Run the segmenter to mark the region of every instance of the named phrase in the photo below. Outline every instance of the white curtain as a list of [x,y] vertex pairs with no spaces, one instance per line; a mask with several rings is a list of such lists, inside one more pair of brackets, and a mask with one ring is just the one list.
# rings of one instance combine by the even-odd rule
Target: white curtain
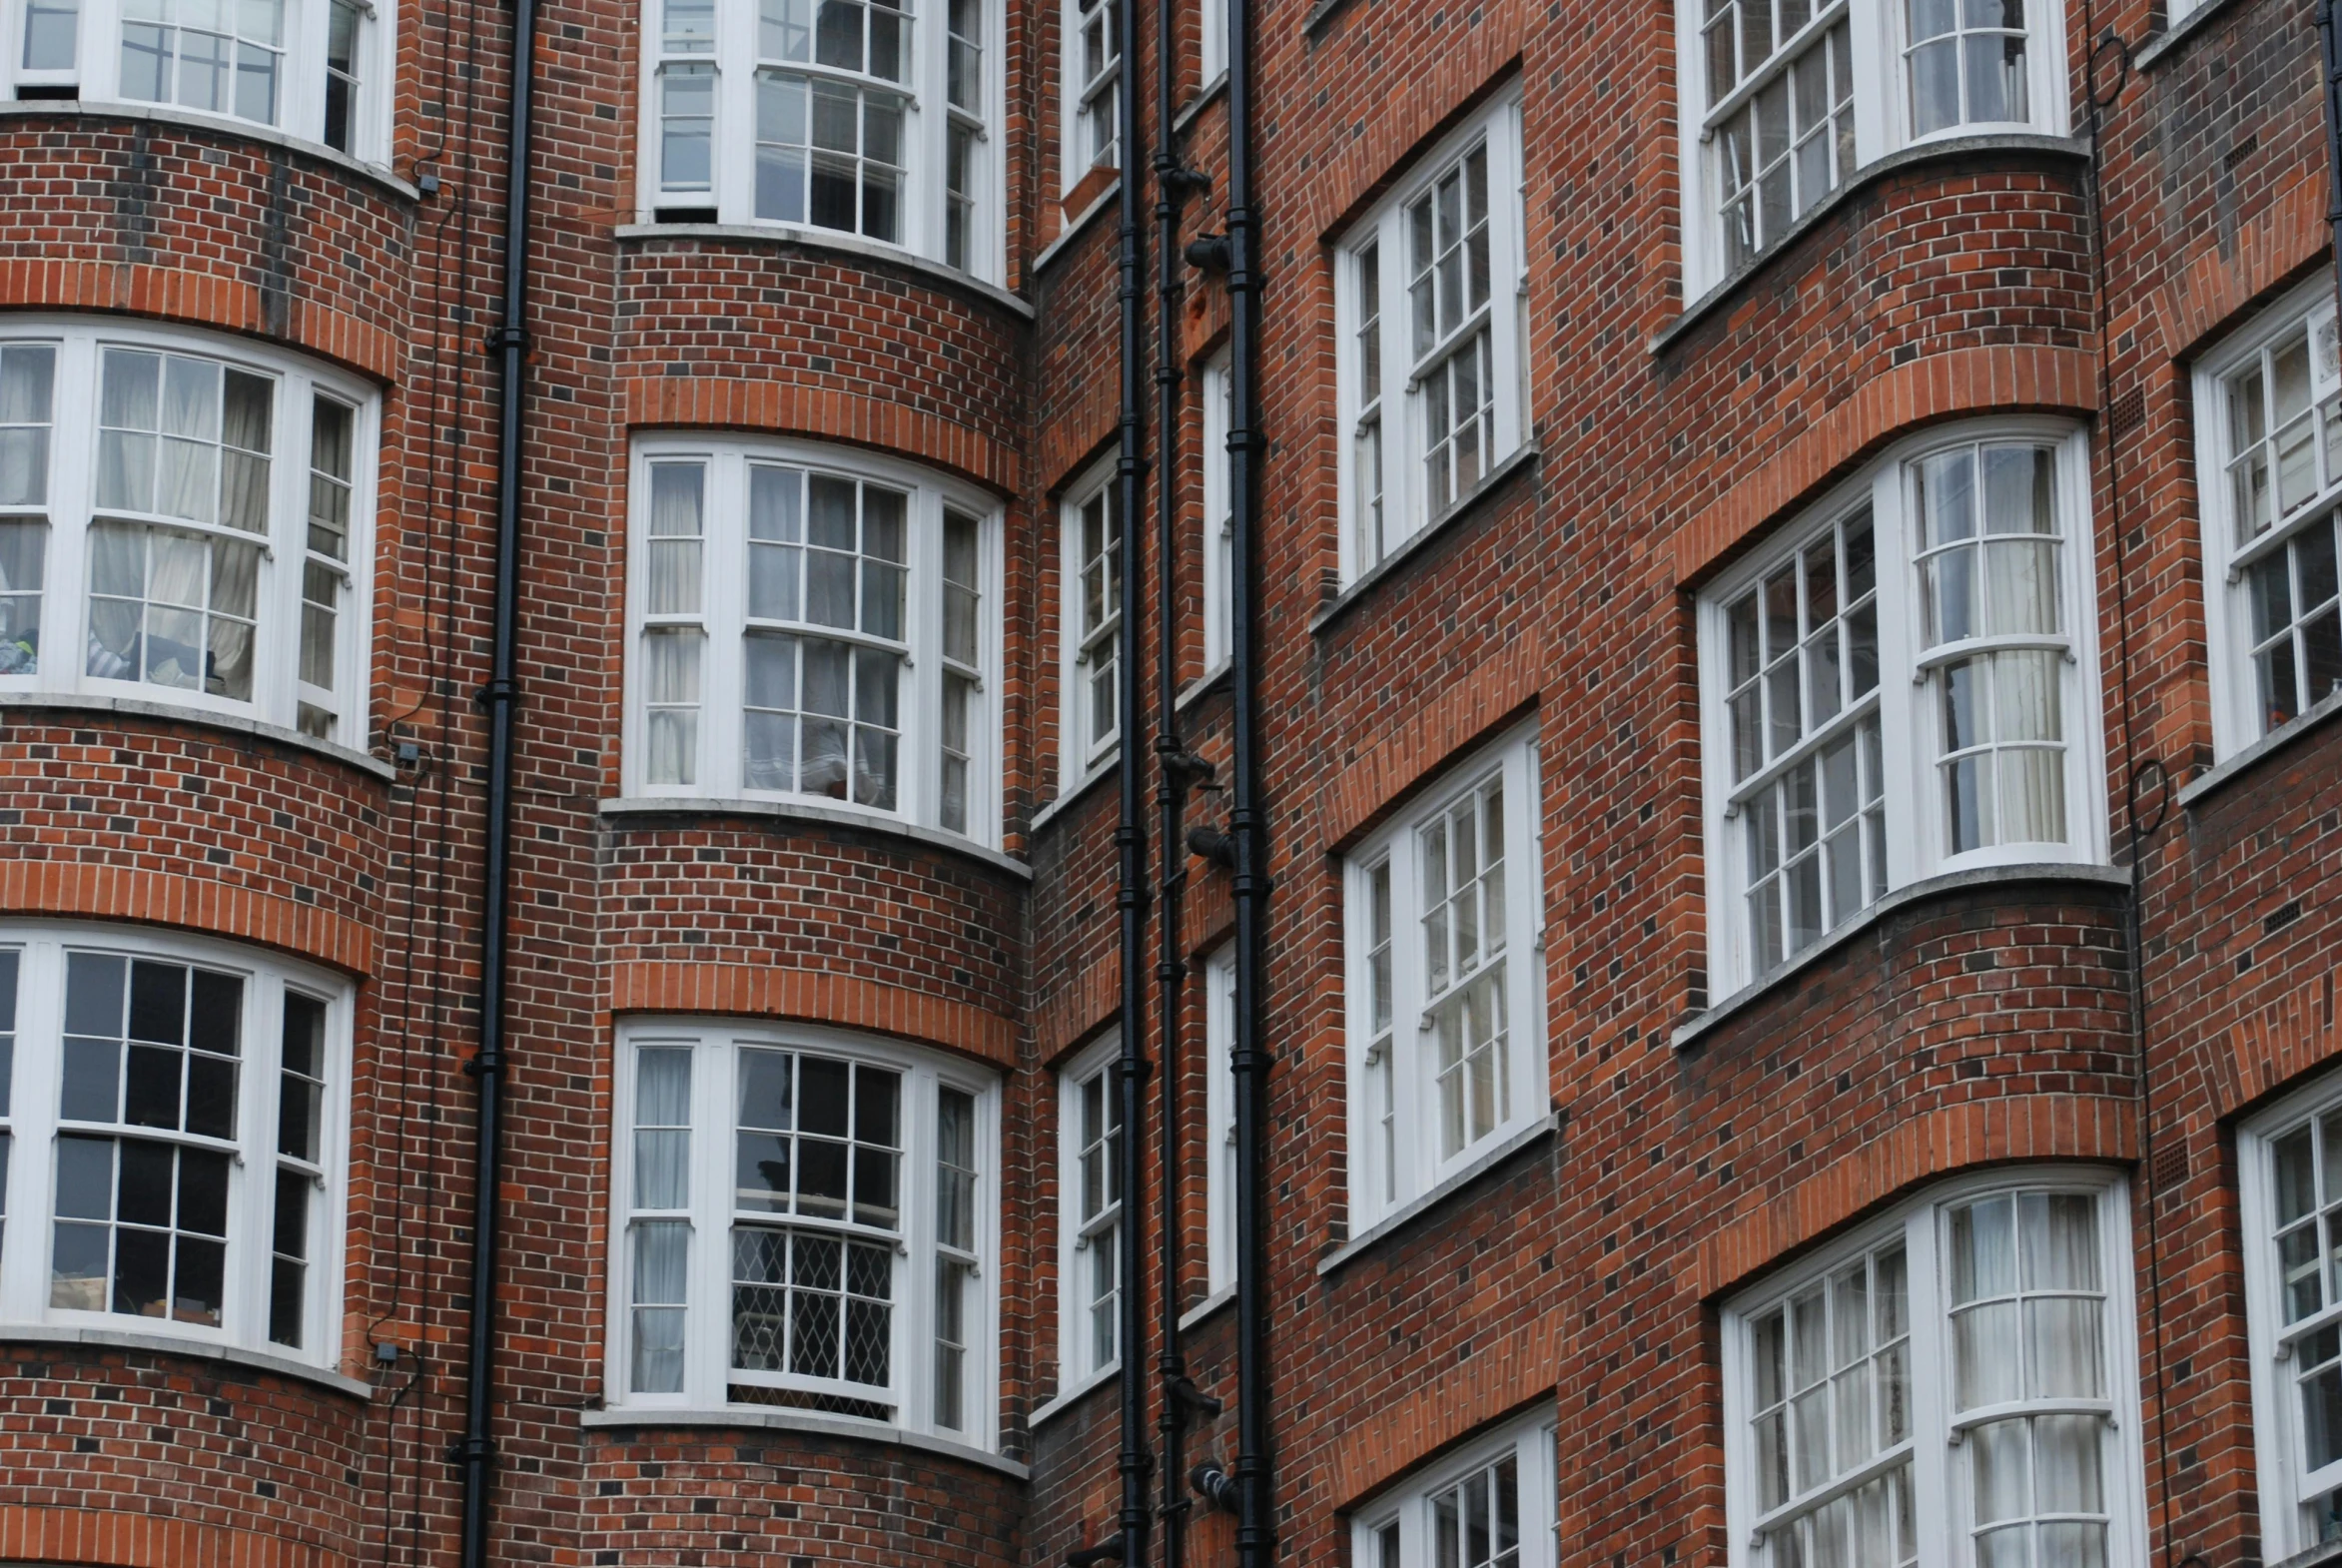
[[695,782],[702,635],[695,630],[656,628],[645,632],[643,639],[643,679],[647,757],[645,775],[649,783],[687,785]]
[[260,551],[259,546],[216,540],[210,543],[212,567],[205,690],[242,701],[252,697],[254,631]]
[[1992,738],[1997,744],[1997,842],[2062,842],[2066,836],[2060,688],[2060,654],[2042,650],[2020,650],[1991,654]]
[[0,505],[37,505],[45,504],[48,449],[55,351],[47,346],[18,345],[0,351]]
[[680,1209],[688,1205],[688,1163],[692,1058],[688,1048],[645,1049],[638,1054],[634,1138],[634,1207],[642,1209]]
[[683,1386],[689,1225],[681,1220],[641,1221],[634,1226],[632,1387],[637,1392],[680,1392]]
[[663,463],[652,465],[645,608],[651,614],[697,614],[701,603],[701,550],[704,468],[696,463]]
[[162,514],[202,521],[215,520],[219,480],[218,466],[221,419],[221,370],[215,364],[173,356],[165,360],[161,404],[162,440],[159,453],[158,493],[154,508]]

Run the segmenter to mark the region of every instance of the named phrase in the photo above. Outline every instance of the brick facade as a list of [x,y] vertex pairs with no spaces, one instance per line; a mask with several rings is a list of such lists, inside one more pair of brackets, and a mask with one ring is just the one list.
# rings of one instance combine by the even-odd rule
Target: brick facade
[[[2215,766],[2195,364],[2283,292],[2328,274],[2324,142],[2310,9],[2230,0],[2170,26],[2149,0],[2062,15],[2070,115],[2085,125],[2091,39],[2110,96],[2094,155],[2087,136],[1984,135],[1904,151],[1704,300],[1688,300],[1673,7],[1276,1],[1254,7],[1266,276],[1262,691],[1273,869],[1265,1033],[1277,1522],[1286,1561],[1369,1568],[1350,1520],[1515,1416],[1557,1421],[1558,1568],[1727,1568],[1725,1310],[1735,1296],[1935,1182],[2006,1165],[2119,1173],[2130,1200],[2145,1509],[2142,1563],[2263,1561],[2238,1127],[2342,1059],[2342,726],[2320,720],[2185,794]],[[1116,1023],[1116,789],[1062,765],[1065,504],[1117,424],[1115,216],[1062,177],[1059,6],[1008,0],[990,39],[1004,149],[1005,290],[868,242],[636,223],[646,34],[628,0],[551,0],[540,8],[501,1319],[496,1363],[496,1561],[545,1564],[1052,1564],[1109,1529],[1117,1504],[1115,1387],[1062,1388],[1059,1067]],[[0,329],[31,318],[138,319],[330,363],[379,394],[368,726],[347,748],[155,701],[0,691],[0,920],[216,938],[341,977],[354,997],[339,1350],[331,1366],[226,1352],[137,1320],[0,1322],[0,1560],[334,1568],[453,1561],[464,1374],[509,11],[422,0],[398,8],[387,167],[228,122],[103,102],[16,102],[0,114]],[[1858,930],[1739,997],[1711,981],[1699,594],[1898,441],[1965,419],[2042,414],[2086,432],[2109,865],[2034,865],[1899,888]],[[622,1031],[641,1019],[838,1031],[998,1076],[990,1452],[821,1410],[628,1405],[611,1373]],[[1001,824],[972,847],[839,810],[623,795],[631,519],[629,441],[701,430],[878,453],[992,497],[1000,628],[983,698],[998,730]],[[1463,757],[1523,722],[1535,735],[1547,1130],[1383,1230],[1355,1225],[1343,859]],[[1335,260],[1344,234],[1405,178],[1418,152],[1517,85],[1522,98],[1529,451],[1357,587],[1343,583]],[[1196,1458],[1234,1446],[1235,1322],[1206,1300],[1203,994],[1191,980],[1180,1094],[1189,1371],[1229,1412],[1190,1438]],[[1202,487],[1196,398],[1177,432],[1181,724],[1225,777],[1233,704],[1202,664]],[[1223,223],[1226,109],[1180,9],[1188,163],[1214,178],[1187,200],[1190,238]],[[1230,934],[1226,873],[1189,860],[1181,945],[1199,961]],[[1196,372],[1226,341],[1215,279],[1189,272],[1175,355]],[[1234,1561],[1230,1521],[1193,1520],[1189,1561]]]

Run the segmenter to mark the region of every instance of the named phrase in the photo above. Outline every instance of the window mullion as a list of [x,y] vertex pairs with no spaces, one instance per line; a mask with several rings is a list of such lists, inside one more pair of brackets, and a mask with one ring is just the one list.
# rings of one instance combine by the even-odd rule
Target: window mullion
[[48,1270],[43,1256],[49,1244],[54,1212],[54,1145],[61,1070],[63,956],[59,943],[37,938],[21,944],[13,1081],[10,1106],[13,1141],[8,1188],[8,1222],[0,1239],[0,1314],[14,1321],[40,1321],[45,1313]]

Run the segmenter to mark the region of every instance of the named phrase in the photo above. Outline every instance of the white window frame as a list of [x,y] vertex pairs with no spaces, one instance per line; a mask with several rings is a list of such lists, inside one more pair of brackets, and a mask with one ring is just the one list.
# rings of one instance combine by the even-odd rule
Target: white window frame
[[[46,506],[0,506],[0,517],[47,517],[41,610],[41,655],[36,673],[0,673],[0,691],[120,697],[208,714],[232,715],[295,730],[309,705],[331,741],[360,750],[367,746],[379,397],[362,383],[302,358],[260,349],[246,340],[90,318],[12,318],[0,332],[0,347],[47,344],[56,350]],[[202,360],[267,378],[273,385],[267,534],[127,509],[108,514],[190,535],[259,547],[251,700],[87,672],[91,633],[91,524],[95,517],[103,352],[112,348]],[[316,562],[343,579],[334,633],[335,690],[327,694],[300,681],[304,567],[313,559],[308,545],[314,399],[323,396],[353,412],[352,477],[345,560],[316,555]]]
[[1200,408],[1203,507],[1200,522],[1203,663],[1204,673],[1213,672],[1230,659],[1233,576],[1231,466],[1226,446],[1231,414],[1230,357],[1224,351],[1205,364],[1197,380]]
[[[639,128],[635,174],[636,222],[657,223],[662,211],[714,211],[716,223],[795,234],[811,241],[898,250],[947,266],[948,154],[950,128],[956,124],[976,134],[968,169],[975,220],[968,234],[964,272],[985,283],[1005,284],[1005,138],[1004,8],[1001,0],[977,0],[981,38],[978,81],[971,106],[953,105],[949,95],[950,0],[904,0],[909,67],[902,82],[809,62],[760,61],[760,9],[755,0],[714,0],[716,33],[708,50],[668,52],[662,0],[643,0],[637,19]],[[761,63],[796,74],[896,94],[906,99],[899,236],[892,241],[813,224],[809,208],[804,222],[757,217],[757,77]],[[709,186],[666,187],[662,165],[660,71],[665,65],[708,65],[715,79]]]
[[[1096,169],[1121,170],[1119,96],[1120,40],[1114,37],[1119,20],[1114,0],[1060,0],[1059,108],[1061,188],[1070,194]],[[1093,77],[1081,69],[1086,57],[1085,19],[1104,27],[1108,39],[1116,43],[1101,71]],[[1095,139],[1089,134],[1091,119],[1085,107],[1095,100],[1112,105],[1114,132]]]
[[[39,93],[70,93],[85,104],[138,104],[144,111],[228,127],[259,126],[325,149],[329,11],[315,0],[285,0],[278,100],[274,121],[252,121],[229,110],[213,111],[128,98],[124,90],[121,53],[126,0],[79,0],[73,65],[47,68],[27,67],[25,26],[38,0],[5,0],[0,5],[0,72],[11,97],[30,89]],[[390,90],[396,64],[387,57],[398,36],[396,0],[358,0],[357,98],[351,109],[348,148],[332,150],[382,170],[390,167]]]
[[[2237,1140],[2238,1176],[2263,1560],[2275,1564],[2320,1543],[2309,1505],[2342,1489],[2342,1464],[2328,1464],[2313,1474],[2307,1471],[2299,1401],[2294,1394],[2299,1342],[2342,1319],[2342,1302],[2331,1302],[2289,1326],[2283,1320],[2280,1281],[2282,1266],[2275,1238],[2274,1149],[2283,1138],[2342,1107],[2342,1078],[2329,1071],[2239,1125]],[[2342,1187],[2342,1173],[2327,1177]],[[2334,1215],[2328,1214],[2327,1229],[2335,1229]],[[2324,1206],[2313,1201],[2311,1214]]]
[[1508,1458],[1517,1464],[1517,1552],[1492,1557],[1486,1568],[1557,1568],[1559,1561],[1558,1474],[1556,1466],[1556,1422],[1548,1409],[1472,1439],[1358,1509],[1351,1518],[1351,1563],[1357,1568],[1427,1568],[1443,1559],[1436,1554],[1436,1502]]
[[1234,954],[1232,946],[1223,946],[1203,960],[1198,970],[1202,982],[1204,1010],[1206,1245],[1206,1290],[1213,1295],[1233,1288],[1236,1270],[1235,1243],[1234,1116],[1232,1066],[1234,1043]]
[[[1083,508],[1097,501],[1112,521],[1122,504],[1115,458],[1110,457],[1093,466],[1066,493],[1061,509],[1060,629],[1060,794],[1063,798],[1112,763],[1121,750],[1119,696],[1115,728],[1102,732],[1092,723],[1090,669],[1103,647],[1119,662],[1120,608],[1111,610],[1095,629],[1086,624],[1083,596]],[[1119,603],[1120,577],[1112,550],[1107,553],[1109,604]],[[1121,547],[1131,547],[1132,518],[1119,519]]]
[[[1732,797],[1783,766],[1776,760],[1738,784],[1730,778],[1732,735],[1725,695],[1729,689],[1728,607],[1812,540],[1868,507],[1876,541],[1880,679],[1876,694],[1882,734],[1886,893],[1938,874],[1995,866],[2045,862],[2106,864],[2102,717],[2086,434],[2068,422],[2009,416],[1944,425],[1899,443],[1701,590],[1698,604],[1708,899],[1710,996],[1727,997],[1779,966],[1757,964],[1749,932],[1746,848]],[[1942,723],[1929,670],[1994,643],[1986,637],[1923,648],[1923,587],[1915,556],[1914,477],[1917,463],[1934,454],[1977,442],[2034,442],[2054,450],[2053,505],[2058,526],[2056,602],[2063,630],[2051,641],[2062,647],[2060,699],[2063,725],[2065,843],[1996,843],[1954,854],[1947,844],[1938,777]],[[1870,906],[1870,900],[1826,926],[1823,937]],[[1783,965],[1811,946],[1784,951]]]
[[[965,838],[996,847],[1000,831],[1000,504],[979,490],[914,466],[860,451],[801,441],[678,431],[637,438],[632,451],[627,639],[628,663],[622,776],[627,795],[651,798],[796,801],[883,821],[942,827],[944,674],[966,670],[943,656],[945,509],[973,518],[979,533],[978,663],[969,740]],[[909,495],[904,654],[898,688],[897,805],[892,811],[822,795],[747,789],[743,758],[749,466],[768,463],[890,487]],[[694,784],[649,783],[642,652],[647,610],[653,463],[703,463],[700,611],[656,619],[704,629]]]
[[[2140,1444],[2138,1356],[2127,1188],[2120,1174],[2088,1166],[2010,1168],[1947,1178],[1740,1294],[1721,1313],[1729,1565],[1733,1568],[1771,1568],[1776,1559],[1761,1536],[1753,1432],[1751,1322],[1855,1259],[1901,1239],[1908,1265],[1908,1387],[1918,1568],[1972,1568],[1969,1431],[1990,1421],[2031,1412],[2098,1414],[2107,1420],[2101,1447],[2101,1488],[2109,1519],[2107,1563],[2141,1563],[2147,1553],[2143,1455]],[[2001,1192],[2045,1190],[2095,1197],[2101,1291],[2106,1309],[2101,1322],[2105,1398],[2031,1398],[1959,1412],[1952,1408],[1952,1351],[1945,1267],[1952,1207]],[[1896,1466],[1875,1459],[1775,1510],[1776,1522],[1800,1515]]]
[[[1467,499],[1476,485],[1522,445],[1529,432],[1525,229],[1520,87],[1515,83],[1413,160],[1393,191],[1346,233],[1335,250],[1335,358],[1339,405],[1337,483],[1341,581],[1352,582]],[[1489,356],[1486,385],[1490,423],[1474,480],[1451,479],[1455,495],[1432,497],[1426,469],[1427,429],[1426,395],[1414,379],[1418,366],[1410,331],[1408,215],[1476,146],[1487,148],[1489,299],[1423,358],[1441,367],[1485,323]],[[1357,454],[1368,414],[1363,396],[1364,357],[1360,343],[1362,258],[1369,246],[1377,252],[1379,355],[1379,464]],[[1361,463],[1376,467],[1381,477],[1382,506],[1379,545],[1364,536]]]
[[[2064,0],[2025,0],[2027,120],[1959,123],[1924,135],[1914,132],[1905,58],[1910,0],[1884,0],[1884,4],[1809,5],[1809,15],[1843,15],[1850,23],[1853,70],[1855,155],[1852,168],[1840,170],[1835,189],[1853,182],[1861,169],[1903,149],[1978,135],[2035,134],[2061,137],[2069,133]],[[1686,301],[1697,301],[1737,271],[1728,265],[1723,218],[1722,133],[1712,131],[1705,35],[1707,0],[1678,0],[1676,46],[1679,69],[1679,196],[1683,222]],[[1742,80],[1718,108],[1743,107],[1758,87],[1778,78],[1762,70]],[[1775,236],[1738,271],[1758,266],[1779,247]],[[1785,48],[1767,59],[1787,61],[1792,52]],[[1797,36],[1819,37],[1823,28],[1816,27]]]
[[[340,1365],[354,993],[341,977],[240,945],[110,923],[0,923],[0,950],[15,950],[19,966],[12,1093],[0,1110],[10,1134],[5,1191],[10,1221],[0,1233],[0,1321],[164,1337],[198,1350],[251,1350],[330,1370]],[[223,1154],[230,1160],[223,1322],[217,1327],[177,1319],[53,1306],[49,1284],[56,1195],[54,1142],[62,1130]],[[158,960],[232,974],[243,981],[235,1138],[225,1139],[111,1123],[67,1122],[60,1115],[65,962],[73,951]],[[324,1005],[324,1082],[318,1119],[320,1145],[314,1162],[280,1159],[279,1128],[283,1003],[288,990]],[[270,1338],[270,1309],[276,1176],[280,1167],[310,1179],[305,1284],[299,1346]]]
[[[2252,649],[2253,629],[2248,568],[2288,552],[2288,543],[2321,526],[2332,529],[2342,502],[2342,369],[2336,366],[2335,293],[2332,277],[2323,273],[2285,296],[2196,365],[2193,379],[2205,611],[2215,758],[2226,759],[2273,732],[2265,723]],[[2225,383],[2306,326],[2309,344],[2312,493],[2247,543],[2238,542],[2238,512],[2228,466],[2237,453]],[[2295,717],[2328,696],[2310,691],[2311,703],[2298,708]],[[2300,584],[2295,582],[2292,610],[2302,614]],[[2270,510],[2282,504],[2272,477]],[[2316,482],[2322,450],[2325,482]]]
[[[1347,856],[1344,872],[1350,1211],[1352,1231],[1358,1231],[1466,1174],[1480,1158],[1541,1120],[1549,1112],[1536,729],[1525,724],[1443,770],[1436,784]],[[1424,830],[1489,785],[1502,784],[1505,906],[1503,1100],[1492,1126],[1443,1155],[1436,1119],[1441,1102],[1433,1013],[1428,1011],[1421,889]],[[1373,1017],[1372,933],[1376,868],[1388,866],[1393,997],[1388,1056],[1378,1055]],[[1438,1001],[1462,1000],[1460,988],[1452,987]],[[1388,1156],[1379,1132],[1388,1116]]]
[[1224,75],[1227,68],[1226,47],[1226,7],[1217,0],[1201,0],[1198,8],[1197,51],[1198,63],[1197,92],[1208,90]]
[[[776,1225],[873,1236],[896,1254],[888,1383],[860,1396],[895,1408],[891,1423],[843,1413],[822,1413],[820,1419],[921,1432],[987,1449],[997,1448],[999,1395],[1000,1118],[998,1080],[984,1069],[917,1047],[821,1027],[696,1019],[628,1018],[619,1027],[612,1143],[604,1397],[611,1408],[716,1412],[766,1407],[731,1403],[732,1245],[737,1064],[741,1050],[772,1050],[846,1061],[901,1073],[901,1229],[890,1237],[849,1225],[774,1214]],[[637,1053],[660,1047],[691,1051],[688,1208],[657,1213],[689,1222],[683,1390],[669,1393],[632,1392],[631,1230]],[[976,1112],[976,1308],[966,1323],[966,1431],[940,1426],[934,1413],[937,1102],[942,1087],[973,1096]],[[783,1391],[834,1392],[828,1380],[768,1374]]]
[[[1061,1397],[1110,1376],[1120,1365],[1120,1355],[1100,1360],[1090,1339],[1090,1299],[1083,1281],[1092,1235],[1116,1231],[1119,1244],[1127,1243],[1129,1232],[1123,1221],[1129,1194],[1113,1197],[1086,1223],[1082,1210],[1081,1160],[1083,1148],[1080,1099],[1086,1085],[1100,1082],[1109,1119],[1120,1112],[1116,1078],[1121,1049],[1120,1030],[1112,1030],[1071,1059],[1058,1074],[1059,1295],[1059,1393]],[[1112,1135],[1103,1146],[1108,1165],[1107,1191],[1121,1178]]]

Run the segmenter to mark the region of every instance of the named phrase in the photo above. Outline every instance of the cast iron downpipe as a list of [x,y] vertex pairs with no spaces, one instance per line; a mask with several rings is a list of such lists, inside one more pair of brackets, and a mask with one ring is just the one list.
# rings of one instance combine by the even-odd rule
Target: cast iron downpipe
[[1230,645],[1233,698],[1230,835],[1234,841],[1235,954],[1232,1057],[1237,1317],[1238,1448],[1232,1475],[1238,1491],[1237,1560],[1240,1568],[1273,1568],[1276,1555],[1268,1416],[1266,1194],[1266,1080],[1272,1062],[1262,1043],[1264,932],[1268,893],[1268,837],[1260,800],[1259,713],[1260,543],[1258,521],[1263,450],[1258,393],[1260,285],[1253,185],[1252,29],[1250,0],[1227,0],[1228,122],[1225,224],[1231,330],[1228,450],[1231,515]]
[[1141,1355],[1146,1326],[1144,1223],[1147,1145],[1145,1132],[1148,876],[1143,767],[1139,751],[1142,718],[1144,569],[1145,437],[1144,244],[1138,17],[1138,0],[1115,0],[1120,53],[1118,71],[1120,386],[1118,488],[1121,540],[1117,683],[1120,807],[1117,831],[1121,952],[1121,1055],[1116,1081],[1123,1130],[1118,1156],[1122,1201],[1118,1247],[1118,1330],[1121,1436],[1120,1561],[1131,1568],[1145,1564],[1151,1519],[1149,1489],[1152,1455],[1147,1445],[1147,1370]]
[[478,1081],[464,1431],[451,1456],[461,1469],[461,1568],[486,1568],[494,1450],[490,1432],[499,1204],[509,869],[515,650],[527,345],[525,326],[535,0],[514,0],[509,65],[511,96],[507,137],[504,283],[501,319],[488,344],[499,360],[500,414],[490,676],[479,696],[487,711],[488,745],[484,832],[479,1045],[468,1070]]
[[2337,27],[2336,0],[2318,0],[2316,15],[2321,37],[2323,115],[2329,168],[2329,202],[2328,221],[2335,265],[2335,284],[2338,309],[2342,309],[2342,27]]
[[[1161,1282],[1158,1427],[1163,1568],[1182,1568],[1188,1509],[1183,1449],[1190,1413],[1218,1414],[1220,1402],[1198,1393],[1187,1375],[1180,1339],[1181,1269],[1179,1190],[1181,1062],[1187,965],[1183,962],[1184,808],[1188,788],[1210,772],[1185,746],[1177,714],[1177,605],[1178,439],[1182,381],[1180,314],[1185,282],[1178,237],[1180,199],[1208,182],[1184,165],[1175,153],[1176,61],[1170,41],[1175,36],[1176,0],[1158,0],[1156,70],[1157,143],[1154,159],[1158,264],[1155,375],[1158,395],[1156,476],[1157,652],[1157,807],[1162,860],[1158,944],[1160,1123],[1158,1275]],[[1205,531],[1217,521],[1205,514]]]

